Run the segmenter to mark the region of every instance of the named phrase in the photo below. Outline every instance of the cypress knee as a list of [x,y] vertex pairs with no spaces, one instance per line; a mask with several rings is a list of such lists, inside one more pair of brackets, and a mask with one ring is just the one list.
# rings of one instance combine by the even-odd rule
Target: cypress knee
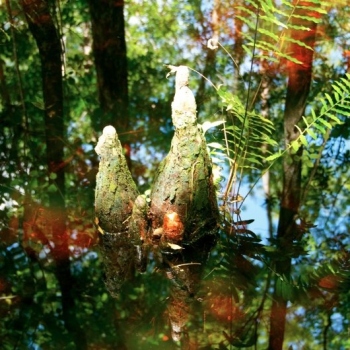
[[218,229],[219,214],[212,176],[212,163],[207,151],[206,143],[201,129],[196,122],[196,104],[192,91],[188,88],[189,69],[183,66],[178,67],[170,66],[171,72],[176,73],[176,89],[174,99],[172,103],[172,119],[175,129],[170,151],[159,167],[151,195],[150,215],[151,225],[151,238],[155,244],[159,245],[167,278],[171,281],[170,296],[168,308],[173,340],[186,342],[186,324],[191,313],[190,309],[200,283],[201,274],[209,252],[215,242]]
[[151,195],[151,201],[150,214],[152,221],[153,234],[158,236],[161,231],[161,241],[165,247],[167,243],[182,243],[187,244],[195,241],[205,235],[215,235],[217,231],[217,222],[219,216],[215,191],[212,179],[212,164],[208,154],[205,140],[201,129],[196,122],[196,103],[192,92],[188,86],[189,69],[183,66],[177,67],[169,66],[176,75],[176,90],[172,106],[172,119],[175,129],[175,133],[172,140],[170,152],[162,162],[158,170]]
[[138,252],[136,245],[141,244],[139,240],[135,240],[134,237],[130,237],[129,226],[129,221],[132,215],[134,203],[138,195],[137,188],[129,171],[118,136],[114,127],[108,126],[105,127],[101,136],[95,149],[96,153],[101,157],[96,181],[95,204],[95,221],[98,226],[100,237],[101,252],[103,257],[106,277],[106,286],[113,297],[117,295],[124,281],[129,279],[133,276]]

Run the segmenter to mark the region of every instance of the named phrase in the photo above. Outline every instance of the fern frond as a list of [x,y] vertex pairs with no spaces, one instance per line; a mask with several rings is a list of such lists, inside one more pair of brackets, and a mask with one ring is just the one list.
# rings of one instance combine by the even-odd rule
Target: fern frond
[[[242,14],[235,16],[249,27],[242,35],[246,41],[244,49],[251,58],[263,58],[268,61],[275,62],[279,59],[285,59],[297,64],[302,64],[299,60],[282,50],[282,43],[286,42],[298,45],[312,50],[312,48],[301,41],[293,39],[289,35],[289,30],[295,30],[310,31],[308,22],[321,23],[321,15],[325,14],[326,12],[322,5],[321,1],[317,0],[313,1],[306,5],[291,4],[290,1],[282,1],[279,6],[272,1],[266,0],[252,1],[248,0],[249,7],[237,6],[238,12]],[[300,9],[304,10],[308,9],[311,15],[301,15],[297,13]],[[263,52],[252,52],[247,46],[250,45]],[[258,36],[250,34],[255,33],[256,29]],[[297,23],[300,19],[304,23]],[[256,25],[258,20],[258,27]]]
[[313,17],[309,16],[301,16],[303,15],[292,14],[292,17],[295,18],[296,18],[312,22],[316,23],[320,23],[320,19],[318,18]]
[[322,137],[327,134],[327,130],[331,130],[334,126],[344,124],[342,119],[350,117],[350,74],[346,74],[346,79],[342,78],[332,84],[333,91],[332,95],[326,93],[318,99],[318,103],[322,105],[320,109],[320,113],[317,115],[314,108],[310,108],[310,115],[308,118],[304,117],[302,119],[306,126],[303,130],[300,127],[296,126],[300,133],[299,137],[290,144],[284,151],[280,151],[276,154],[271,155],[266,158],[267,161],[274,161],[285,154],[289,150],[297,151],[301,145],[308,147],[310,142],[308,140],[306,136],[310,136],[315,141],[318,137]]
[[306,48],[310,50],[313,50],[313,48],[307,45],[303,42],[299,40],[297,40],[287,36],[285,36],[284,39],[285,41],[293,43]]
[[323,97],[319,98],[319,101],[322,105],[321,110],[319,115],[317,117],[313,107],[310,109],[312,118],[312,121],[309,123],[306,118],[303,118],[306,128],[301,132],[300,136],[304,136],[306,134],[313,135],[313,139],[315,136],[314,131],[312,131],[313,128],[319,130],[323,136],[327,129],[332,129],[336,125],[343,124],[342,118],[350,116],[350,93],[350,74],[346,74],[347,79],[341,78],[341,81],[345,83],[339,85],[338,81],[332,84],[333,91],[332,96],[326,92]]
[[[221,87],[218,92],[224,107],[228,113],[229,122],[225,129],[228,147],[226,151],[228,158],[236,165],[237,169],[249,168],[258,169],[264,165],[264,160],[266,156],[272,153],[262,145],[267,145],[276,146],[277,144],[272,137],[274,130],[274,125],[270,120],[265,118],[254,112],[246,112],[244,107],[240,100],[230,92],[226,91]],[[264,154],[261,153],[264,148]]]
[[[230,173],[228,183],[224,194],[226,198],[234,182],[238,183],[238,193],[243,174],[243,169],[249,168],[262,170],[266,165],[266,161],[273,162],[290,149],[296,151],[301,145],[308,145],[308,138],[314,139],[321,132],[326,132],[332,124],[338,122],[336,114],[338,105],[332,105],[332,111],[327,110],[330,104],[330,96],[325,96],[320,102],[323,109],[320,114],[325,117],[319,120],[315,112],[311,110],[311,120],[306,119],[306,130],[300,130],[300,136],[284,151],[278,151],[276,155],[271,152],[271,148],[277,147],[277,143],[273,138],[274,127],[271,121],[250,110],[248,106],[250,99],[249,93],[251,87],[249,82],[247,99],[244,104],[238,97],[220,87],[216,90],[227,113],[227,121],[224,125],[225,145],[225,150],[219,148],[212,145],[212,152],[220,152],[225,151],[230,166]],[[320,14],[325,13],[320,0],[313,0],[308,3],[308,12],[287,0],[283,0],[277,3],[271,0],[246,0],[248,7],[237,6],[236,18],[245,24],[245,30],[240,34],[244,40],[242,48],[251,59],[251,67],[258,58],[268,62],[278,63],[282,60],[299,64],[303,63],[293,55],[296,45],[311,50],[313,48],[299,40],[289,36],[294,30],[311,31],[308,26],[310,22],[310,27],[314,27],[313,23],[321,21]],[[348,82],[342,81],[337,86],[336,94],[332,97],[332,101],[338,102],[342,100],[342,92]],[[285,48],[285,43],[294,45],[290,54]],[[330,115],[325,115],[326,111]]]

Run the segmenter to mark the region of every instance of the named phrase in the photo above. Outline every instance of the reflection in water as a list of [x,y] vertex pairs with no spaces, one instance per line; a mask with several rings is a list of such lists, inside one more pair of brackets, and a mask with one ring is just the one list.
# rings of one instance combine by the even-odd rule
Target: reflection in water
[[101,253],[103,257],[105,267],[106,281],[105,279],[106,286],[111,295],[115,297],[117,296],[124,281],[129,280],[134,277],[135,267],[134,263],[137,253],[135,246],[126,238],[117,234],[106,233],[101,236]]
[[208,236],[196,242],[186,246],[182,252],[169,255],[163,252],[164,269],[167,277],[171,281],[170,294],[168,309],[173,341],[180,341],[183,335],[184,341],[188,340],[188,334],[186,330],[186,323],[191,320],[191,317],[194,313],[192,309],[193,304],[198,298],[197,294],[199,289],[202,275],[208,255],[215,242],[215,236]]

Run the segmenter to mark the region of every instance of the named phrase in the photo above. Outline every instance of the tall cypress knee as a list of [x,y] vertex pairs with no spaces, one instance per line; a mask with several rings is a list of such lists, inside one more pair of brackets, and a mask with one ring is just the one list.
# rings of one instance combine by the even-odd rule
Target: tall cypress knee
[[204,235],[215,234],[219,215],[214,187],[212,179],[212,166],[203,134],[196,122],[196,103],[192,92],[188,86],[189,69],[183,66],[177,67],[170,66],[176,74],[176,89],[172,107],[172,118],[175,129],[175,134],[172,140],[170,152],[162,162],[158,170],[151,196],[151,206],[150,211],[152,222],[153,233],[162,232],[161,242],[166,243],[189,243],[197,240]]
[[100,157],[99,171],[96,180],[95,205],[95,213],[96,217],[95,221],[99,228],[101,247],[105,267],[106,279],[106,285],[109,291],[113,296],[117,295],[124,281],[132,277],[135,267],[136,248],[129,236],[129,223],[133,210],[134,203],[138,195],[138,191],[129,171],[117,133],[113,126],[108,126],[104,128],[103,133],[99,140],[95,150]]
[[188,88],[189,69],[183,66],[178,67],[170,66],[172,72],[176,73],[176,89],[172,107],[172,118],[175,129],[175,134],[172,140],[170,152],[160,165],[151,195],[150,216],[152,225],[150,238],[157,245],[157,240],[163,257],[163,268],[166,272],[166,276],[171,280],[170,297],[168,308],[173,340],[187,342],[186,325],[191,313],[190,307],[198,288],[204,264],[209,252],[216,240],[217,226],[219,215],[214,187],[212,179],[212,166],[202,131],[196,123],[196,104],[192,91]]

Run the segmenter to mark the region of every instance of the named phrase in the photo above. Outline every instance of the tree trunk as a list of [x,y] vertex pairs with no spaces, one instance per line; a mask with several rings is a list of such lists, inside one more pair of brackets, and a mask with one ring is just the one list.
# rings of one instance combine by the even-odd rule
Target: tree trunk
[[100,106],[102,110],[101,119],[96,119],[92,121],[95,129],[100,130],[107,125],[113,125],[117,130],[122,143],[124,143],[124,138],[123,134],[127,131],[129,126],[128,111],[128,89],[126,48],[123,10],[124,4],[124,0],[89,0],[89,4],[92,28],[93,46],[93,51],[97,76]]
[[[284,159],[283,168],[283,187],[280,208],[280,214],[277,235],[278,244],[281,252],[281,258],[278,262],[275,267],[276,276],[270,320],[269,349],[274,350],[281,350],[283,346],[287,309],[287,300],[280,295],[277,291],[276,284],[278,278],[288,279],[291,272],[291,259],[287,253],[293,248],[293,243],[300,239],[298,235],[296,222],[295,222],[300,206],[301,184],[301,163],[302,147],[294,154],[290,154]],[[285,107],[284,118],[285,146],[289,145],[292,141],[298,138],[299,133],[295,125],[297,125],[303,115],[310,87],[312,74],[313,50],[294,44],[290,44],[289,53],[303,63],[299,64],[288,62],[288,83]],[[294,19],[294,24],[302,25],[309,28],[310,31],[293,30],[291,35],[293,39],[298,40],[313,48],[315,43],[316,29],[316,23],[300,19]],[[295,14],[301,16],[310,15],[309,11],[302,7],[296,9]],[[310,3],[303,2],[301,5],[310,5]],[[313,16],[319,16],[315,12]]]
[[64,172],[64,132],[63,103],[61,42],[46,0],[22,0],[22,6],[31,32],[38,46],[42,69],[42,81],[45,110],[44,114],[46,149],[50,186],[48,193],[50,210],[50,223],[54,244],[51,252],[56,265],[55,273],[61,290],[63,320],[67,330],[72,336],[77,349],[83,349],[87,348],[85,334],[79,326],[74,308],[74,298],[72,294],[72,290],[74,283],[70,268],[68,241],[69,237],[66,228]]

